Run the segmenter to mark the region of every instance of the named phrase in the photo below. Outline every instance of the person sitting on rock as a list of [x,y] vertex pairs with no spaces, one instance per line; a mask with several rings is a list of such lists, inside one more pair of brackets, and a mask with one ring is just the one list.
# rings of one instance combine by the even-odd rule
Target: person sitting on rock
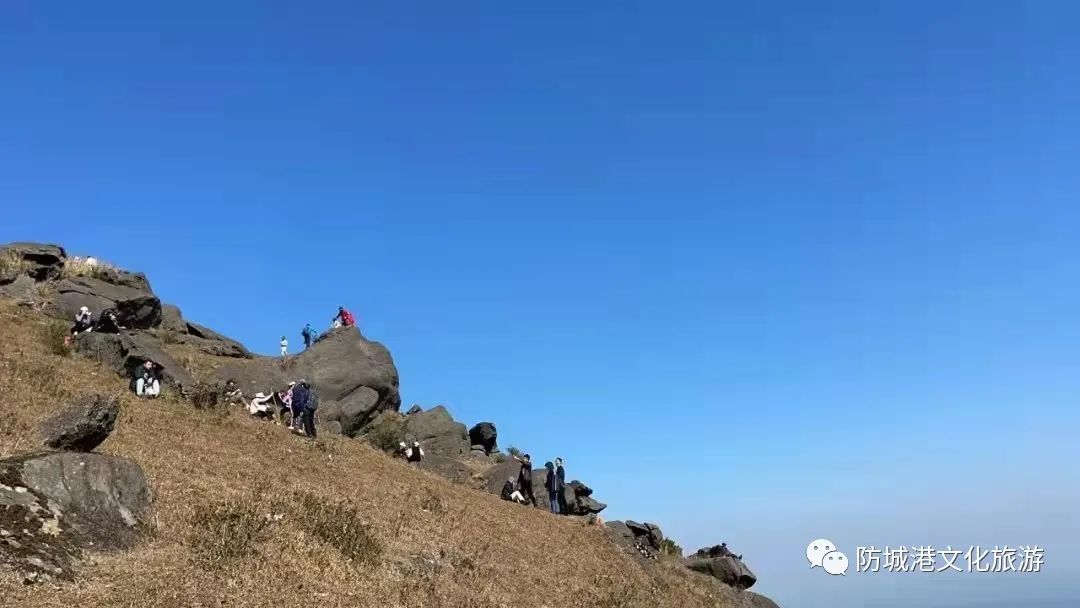
[[265,395],[261,392],[258,392],[248,406],[249,415],[259,418],[271,418],[273,414],[272,406],[273,394]]
[[135,374],[135,391],[138,396],[148,398],[157,398],[160,394],[160,379],[156,364],[148,360],[143,365],[136,368]]
[[123,327],[120,325],[116,310],[109,308],[102,311],[93,330],[99,333],[105,333],[118,334]]
[[71,336],[76,336],[80,333],[92,331],[93,327],[92,318],[92,314],[87,306],[82,306],[76,315],[74,324],[70,331]]
[[516,479],[510,476],[504,484],[500,495],[503,500],[517,503],[518,504],[525,504],[526,500],[516,486]]
[[352,313],[343,307],[339,307],[337,315],[332,320],[332,322],[336,322],[340,321],[341,326],[350,327],[355,325],[355,319]]
[[533,490],[532,483],[532,469],[531,456],[525,453],[522,458],[514,457],[521,465],[518,478],[519,489],[525,498],[527,502],[531,503],[534,508],[538,506]]
[[408,459],[409,453],[409,449],[405,441],[401,441],[398,446],[393,453],[394,457],[400,458],[406,460]]
[[305,349],[309,348],[315,342],[317,338],[317,333],[312,327],[310,323],[305,325],[302,331],[302,335],[305,345]]
[[407,459],[409,463],[419,463],[424,459],[426,455],[418,441],[414,441],[412,447],[408,450]]
[[231,379],[227,381],[223,391],[223,397],[224,403],[228,405],[242,403],[243,399],[242,391],[237,386],[235,380]]

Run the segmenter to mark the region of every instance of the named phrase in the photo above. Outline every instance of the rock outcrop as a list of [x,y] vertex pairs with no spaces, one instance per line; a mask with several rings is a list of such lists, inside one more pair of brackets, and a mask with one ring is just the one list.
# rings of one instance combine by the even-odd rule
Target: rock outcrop
[[151,494],[142,470],[137,464],[122,458],[90,453],[61,452],[52,454],[24,456],[0,461],[0,564],[20,570],[35,578],[72,578],[74,564],[85,549],[106,550],[130,548],[139,537],[139,523],[147,520],[151,502]]
[[190,373],[162,349],[157,339],[147,333],[128,332],[121,334],[112,334],[92,332],[78,335],[74,344],[77,353],[97,360],[117,373],[125,377],[133,377],[134,370],[149,360],[160,366],[162,379],[166,384],[178,387],[189,387],[194,385],[194,379]]
[[67,407],[43,423],[42,430],[45,445],[50,448],[63,450],[89,452],[105,441],[114,428],[119,411],[119,403],[116,397],[93,394],[86,396]]
[[67,256],[65,250],[57,245],[51,244],[22,242],[10,244],[0,247],[0,256],[5,256],[16,264],[0,271],[0,285],[12,282],[20,275],[25,275],[38,282],[59,278],[63,270]]
[[758,579],[742,561],[739,556],[732,554],[724,544],[716,546],[704,548],[684,559],[684,564],[689,568],[697,572],[711,576],[732,587],[739,590],[750,589]]
[[497,450],[497,431],[495,425],[490,422],[480,422],[472,427],[469,431],[469,439],[472,446],[479,446],[484,450],[485,454],[489,455]]
[[100,279],[80,276],[63,279],[55,286],[57,294],[55,302],[59,315],[65,318],[73,318],[82,306],[86,306],[96,315],[108,308],[115,309],[121,325],[135,329],[148,329],[158,326],[161,321],[161,302],[149,289],[148,282],[146,288],[132,287],[138,282],[130,282],[126,284],[113,284]]
[[[569,515],[587,516],[600,513],[608,506],[592,498],[593,490],[581,481],[574,480],[567,483],[565,489],[565,497]],[[518,461],[510,459],[491,467],[482,474],[483,489],[493,494],[500,494],[503,485],[507,479],[512,478],[517,481],[521,466]],[[538,506],[546,510],[550,508],[550,504],[545,486],[547,473],[546,469],[534,469],[532,477],[533,491],[537,500]]]
[[457,457],[467,454],[471,447],[465,425],[455,421],[444,406],[440,405],[429,410],[408,416],[406,420],[406,434],[412,440],[419,441],[427,454]]
[[346,435],[355,436],[381,411],[397,411],[400,406],[398,373],[388,350],[382,344],[366,340],[355,327],[333,330],[311,347],[285,361],[279,358],[261,357],[225,365],[215,371],[215,377],[222,384],[230,379],[234,379],[245,395],[284,389],[290,381],[305,379],[314,385],[320,400],[320,417],[325,422],[338,422]]

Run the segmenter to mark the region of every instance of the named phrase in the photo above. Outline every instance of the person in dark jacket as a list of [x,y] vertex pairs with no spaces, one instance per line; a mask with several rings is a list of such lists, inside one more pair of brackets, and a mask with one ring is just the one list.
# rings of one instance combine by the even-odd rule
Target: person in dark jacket
[[545,464],[546,473],[545,488],[548,494],[550,511],[554,514],[559,514],[558,487],[558,481],[554,464],[550,461]]
[[301,415],[302,419],[303,430],[306,435],[313,440],[317,438],[317,434],[314,422],[314,418],[318,407],[318,395],[309,382],[302,382],[306,395]]
[[308,394],[305,381],[299,380],[292,388],[292,395],[290,405],[292,416],[292,431],[298,434],[303,433],[302,421],[307,402]]
[[305,325],[302,331],[302,335],[306,349],[310,347],[317,337],[317,333],[312,327],[310,323]]
[[555,461],[556,479],[557,481],[556,486],[557,502],[560,514],[565,515],[569,515],[565,497],[565,470],[563,464],[563,460],[557,457]]
[[423,450],[419,442],[420,441],[414,441],[412,447],[408,450],[407,459],[409,463],[420,463],[426,455]]
[[522,458],[515,457],[521,464],[518,478],[519,490],[527,502],[532,504],[534,507],[538,506],[533,490],[532,483],[532,469],[531,456],[525,453]]
[[156,364],[148,360],[134,371],[135,391],[139,397],[152,398],[158,397],[160,393],[160,378]]

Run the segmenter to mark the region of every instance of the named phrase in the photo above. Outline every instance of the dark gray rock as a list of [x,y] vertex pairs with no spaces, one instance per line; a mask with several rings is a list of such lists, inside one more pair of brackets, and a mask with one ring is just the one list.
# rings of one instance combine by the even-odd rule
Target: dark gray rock
[[158,326],[161,321],[161,302],[152,292],[123,285],[115,285],[98,279],[86,277],[71,277],[56,284],[56,304],[59,314],[66,318],[73,318],[82,306],[87,306],[96,317],[107,308],[115,309],[121,325],[135,329],[147,329]]
[[407,411],[404,415],[411,416],[423,412],[423,408],[417,404],[413,404]]
[[204,326],[189,321],[185,323],[187,336],[180,336],[179,340],[184,343],[192,344],[204,352],[218,356],[250,358],[251,354],[242,344],[237,341],[227,337]]
[[0,285],[0,296],[10,298],[23,303],[33,304],[39,302],[41,298],[37,283],[30,277],[26,275],[20,275],[11,282],[7,284]]
[[45,446],[55,449],[86,452],[92,451],[106,439],[113,430],[120,409],[118,399],[114,396],[90,394],[77,401],[43,423],[42,432]]
[[469,438],[472,445],[475,446],[479,445],[484,450],[486,454],[490,454],[497,449],[497,431],[495,425],[490,422],[480,422],[469,430]]
[[440,405],[429,410],[406,417],[406,429],[408,437],[412,440],[419,441],[427,453],[454,457],[469,453],[470,445],[465,425],[454,421],[447,409]]
[[455,483],[466,484],[470,481],[472,474],[468,466],[464,463],[452,457],[439,454],[434,454],[428,453],[419,465],[421,469],[430,471]]
[[148,520],[152,495],[139,465],[123,458],[90,453],[61,452],[52,454],[23,456],[0,461],[0,564],[43,578],[72,579],[74,566],[84,550],[118,550],[132,547],[139,538],[140,523]]
[[520,470],[520,463],[512,459],[508,459],[503,462],[496,464],[488,469],[483,474],[483,489],[488,492],[497,495],[501,494],[502,488],[507,479],[512,478],[516,481]]
[[161,318],[160,329],[179,334],[187,334],[187,324],[183,319],[181,310],[175,305],[162,303],[161,308]]
[[177,387],[193,387],[195,382],[191,374],[162,349],[159,341],[152,334],[145,332],[127,332],[120,334],[108,334],[96,332],[91,332],[78,335],[74,343],[76,352],[80,354],[97,360],[117,373],[129,378],[133,377],[134,371],[148,360],[160,365],[163,383]]
[[683,560],[684,565],[694,571],[711,576],[738,590],[746,590],[753,586],[758,579],[739,558],[720,546],[702,549]]
[[780,608],[779,605],[769,598],[752,592],[747,591],[745,594],[754,608]]
[[65,250],[59,245],[23,242],[6,244],[0,248],[0,255],[15,261],[20,268],[0,269],[0,284],[5,284],[13,281],[21,274],[29,277],[36,281],[43,281],[56,279],[61,276],[67,257]]
[[[354,436],[381,411],[397,411],[400,406],[398,373],[388,350],[379,343],[366,340],[355,327],[332,330],[311,347],[283,362],[280,358],[260,357],[227,363],[213,373],[219,381],[234,379],[245,394],[253,394],[258,391],[283,390],[290,381],[305,379],[312,383],[319,395],[321,411],[334,403],[340,407],[342,429],[348,436]],[[213,336],[206,329],[188,322],[189,330],[199,331],[200,337]]]

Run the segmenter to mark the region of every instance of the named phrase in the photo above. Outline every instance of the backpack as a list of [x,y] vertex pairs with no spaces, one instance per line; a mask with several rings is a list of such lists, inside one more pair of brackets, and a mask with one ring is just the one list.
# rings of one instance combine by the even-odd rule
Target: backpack
[[302,331],[302,337],[308,340],[314,340],[315,336],[315,331],[311,328],[306,326]]
[[318,409],[319,403],[319,399],[317,393],[312,389],[308,389],[308,396],[306,405],[307,409],[314,411]]

